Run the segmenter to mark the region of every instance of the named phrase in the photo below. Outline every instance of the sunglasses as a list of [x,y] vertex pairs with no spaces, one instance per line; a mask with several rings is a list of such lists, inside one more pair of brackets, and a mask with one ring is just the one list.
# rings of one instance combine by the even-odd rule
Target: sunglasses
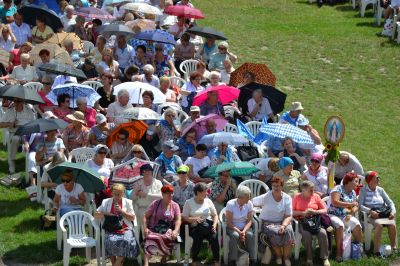
[[68,183],[72,182],[72,180],[63,180],[63,183]]
[[320,161],[316,160],[309,160],[313,163],[320,163]]
[[132,152],[134,153],[142,153],[142,151],[136,151],[138,150],[134,151]]
[[158,51],[162,51],[164,49],[160,48],[157,48],[154,50]]
[[43,85],[51,85],[51,83],[47,82],[42,82]]
[[188,172],[184,172],[180,171],[181,172],[177,172],[177,174],[186,174]]
[[107,152],[105,151],[99,151],[98,154],[107,154]]
[[224,47],[218,47],[219,50],[226,50],[226,48]]
[[119,140],[123,141],[127,140],[127,138],[119,138]]

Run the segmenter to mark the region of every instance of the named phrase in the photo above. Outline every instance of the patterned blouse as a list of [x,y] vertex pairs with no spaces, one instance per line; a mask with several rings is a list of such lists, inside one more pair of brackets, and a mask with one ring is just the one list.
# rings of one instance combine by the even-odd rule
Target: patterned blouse
[[[219,177],[212,182],[211,188],[210,199],[213,201],[215,201],[218,196],[223,192],[224,188],[219,179]],[[226,206],[227,202],[230,200],[235,198],[235,192],[232,187],[233,186],[230,186],[226,194],[223,205]],[[232,182],[234,182],[233,179]]]
[[68,126],[63,132],[62,137],[64,141],[66,148],[70,151],[74,149],[82,147],[86,147],[88,146],[89,136],[89,129],[83,126],[81,130],[80,131],[76,131],[72,126]]
[[176,129],[175,127],[170,125],[166,120],[161,120],[158,124],[158,135],[160,142],[161,143],[162,143],[168,140],[173,140],[175,137]]
[[180,207],[182,209],[186,201],[194,196],[193,187],[194,189],[194,184],[192,181],[188,180],[186,185],[185,187],[181,187],[179,184],[179,181],[174,181],[170,184],[174,187],[173,201],[175,201]]
[[[353,190],[349,193],[346,192],[344,186],[342,185],[337,185],[331,192],[331,194],[335,192],[339,193],[340,194],[340,198],[339,200],[343,202],[350,203],[356,201],[357,197],[355,191]],[[328,213],[339,217],[342,218],[343,218],[347,215],[346,208],[338,207],[336,207],[331,204],[328,210]]]

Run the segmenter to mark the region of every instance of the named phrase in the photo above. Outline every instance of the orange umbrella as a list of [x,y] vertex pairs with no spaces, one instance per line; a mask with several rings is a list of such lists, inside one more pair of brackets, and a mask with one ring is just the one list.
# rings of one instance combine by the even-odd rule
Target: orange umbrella
[[147,129],[147,124],[142,121],[133,121],[135,122],[130,122],[121,124],[112,131],[108,136],[107,141],[106,143],[109,148],[111,148],[113,142],[118,139],[118,132],[122,129],[126,130],[130,133],[129,134],[128,140],[133,143],[135,144],[139,142],[145,133]]
[[242,65],[233,72],[231,73],[229,86],[230,85],[236,87],[241,84],[245,83],[244,76],[246,72],[250,72],[255,75],[255,79],[254,82],[267,85],[275,86],[276,78],[267,65],[258,63],[245,63]]
[[155,24],[153,20],[145,19],[137,19],[135,20],[126,22],[125,25],[127,26],[131,29],[136,33],[138,33],[147,30],[155,30],[156,28]]
[[58,61],[59,62],[74,66],[74,65],[69,55],[66,50],[60,47],[56,44],[50,43],[43,43],[41,44],[35,45],[31,51],[31,61],[34,65],[38,64],[42,62],[39,56],[39,52],[43,49],[49,50],[50,54],[50,59],[54,59]]

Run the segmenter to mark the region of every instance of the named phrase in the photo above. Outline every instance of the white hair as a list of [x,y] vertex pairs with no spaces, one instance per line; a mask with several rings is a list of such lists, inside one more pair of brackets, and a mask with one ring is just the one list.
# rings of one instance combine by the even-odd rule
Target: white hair
[[177,114],[175,109],[171,107],[170,107],[166,109],[164,113],[166,114],[164,115],[172,114],[176,116]]
[[248,197],[250,200],[251,193],[251,189],[246,186],[239,186],[237,189],[236,193],[236,197]]
[[30,59],[30,55],[26,53],[22,53],[20,56],[20,59],[23,60],[23,59],[28,60]]
[[76,99],[76,103],[82,103],[87,104],[87,99],[84,97],[79,97]]
[[65,7],[65,11],[74,11],[75,9],[73,5],[68,5]]
[[123,96],[128,96],[129,98],[129,93],[126,89],[123,89],[119,90],[117,95],[118,97],[119,98]]
[[214,77],[218,77],[219,80],[221,76],[219,72],[217,71],[211,71],[210,76],[210,78]]
[[150,64],[146,64],[143,68],[143,71],[149,73],[150,71],[153,75],[154,71],[154,67]]

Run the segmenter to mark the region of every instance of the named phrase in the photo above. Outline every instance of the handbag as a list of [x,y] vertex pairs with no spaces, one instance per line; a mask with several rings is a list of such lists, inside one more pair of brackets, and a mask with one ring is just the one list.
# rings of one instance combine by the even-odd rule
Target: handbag
[[321,228],[321,219],[320,215],[314,215],[310,217],[304,217],[301,221],[301,222],[303,229],[309,232],[314,235],[319,233],[319,232]]
[[362,243],[356,242],[353,241],[351,244],[351,259],[354,260],[360,260],[362,257],[363,250],[362,245]]
[[110,232],[114,232],[123,228],[122,221],[122,216],[112,215],[105,215],[104,217],[104,221],[102,227],[105,231]]
[[211,234],[211,230],[213,223],[213,221],[209,219],[205,219],[202,223],[198,223],[197,225],[192,228],[193,235],[198,234],[204,235],[208,235]]
[[208,170],[209,167],[205,167],[203,168],[198,171],[198,175],[201,177],[203,177],[204,173]]
[[390,207],[386,206],[383,206],[379,208],[374,208],[370,209],[378,213],[379,214],[379,218],[388,218],[390,215],[392,211]]
[[[157,223],[154,227],[152,231],[156,232],[154,233],[165,234],[171,227],[171,223],[172,222],[161,219],[159,219]],[[156,209],[152,216],[154,220],[155,218],[155,214],[156,214],[161,203],[161,199],[159,200],[158,200]]]
[[259,157],[259,154],[257,148],[253,146],[240,146],[238,147],[237,148],[237,153],[241,161],[248,161]]

